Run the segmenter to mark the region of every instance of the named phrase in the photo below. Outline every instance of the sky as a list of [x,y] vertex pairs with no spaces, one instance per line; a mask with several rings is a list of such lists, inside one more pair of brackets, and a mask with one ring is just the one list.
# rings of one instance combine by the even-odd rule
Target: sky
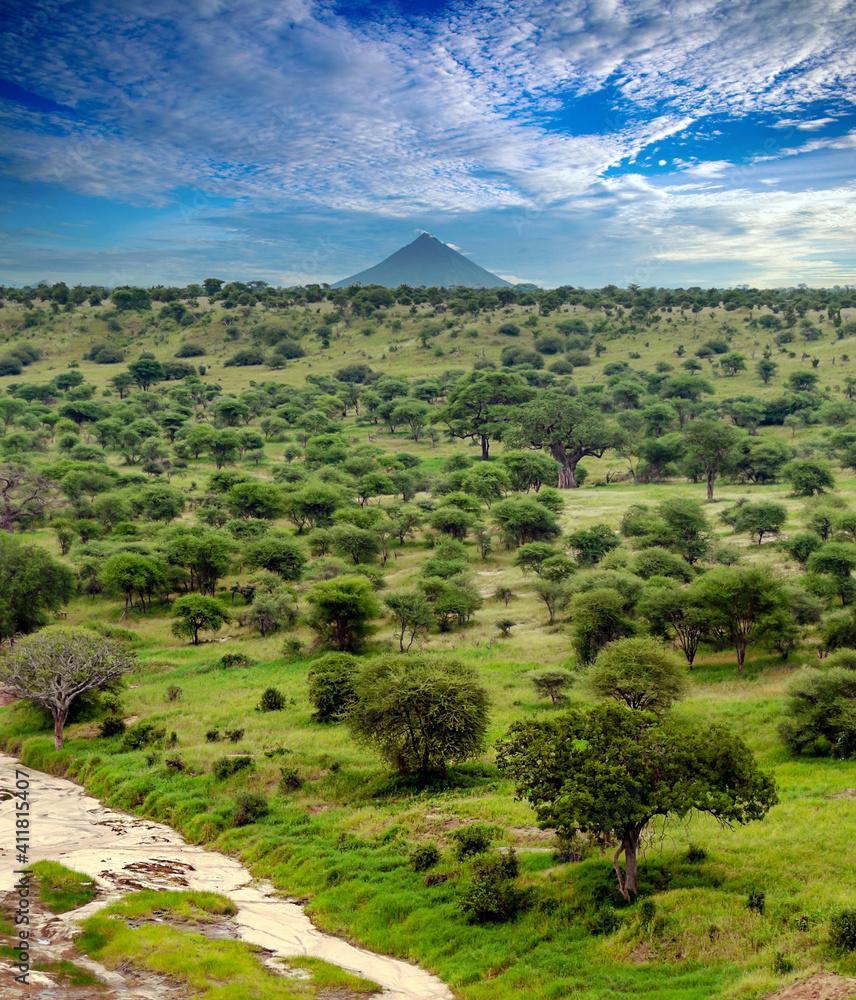
[[552,286],[856,285],[856,2],[839,0],[502,0],[488,2],[244,0],[0,0],[0,283],[183,285],[209,277],[290,285],[337,280],[377,263],[425,229],[506,279]]

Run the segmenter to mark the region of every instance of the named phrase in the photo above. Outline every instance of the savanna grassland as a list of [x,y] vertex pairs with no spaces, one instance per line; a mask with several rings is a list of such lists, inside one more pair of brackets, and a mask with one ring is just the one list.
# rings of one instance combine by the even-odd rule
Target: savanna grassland
[[[48,715],[21,702],[0,711],[2,742],[32,767],[71,776],[106,803],[168,823],[194,841],[236,854],[284,894],[303,900],[318,926],[372,949],[419,962],[470,1000],[646,995],[667,1000],[761,996],[822,967],[856,975],[856,958],[829,945],[829,918],[854,904],[852,823],[856,820],[856,764],[819,744],[797,755],[777,730],[795,674],[835,646],[828,625],[851,615],[850,573],[813,565],[787,544],[805,532],[852,555],[856,490],[851,451],[856,440],[856,300],[845,290],[771,293],[631,290],[493,293],[289,291],[215,286],[155,291],[156,301],[65,301],[8,291],[0,315],[0,356],[30,347],[32,356],[0,379],[8,420],[0,445],[0,464],[40,473],[57,486],[43,514],[22,518],[12,538],[43,549],[73,573],[74,591],[58,613],[65,624],[97,627],[135,652],[140,663],[114,704],[93,702],[66,726],[64,749],[55,751]],[[532,675],[551,666],[570,670],[569,706],[595,705],[569,602],[597,572],[600,586],[625,588],[626,612],[638,633],[648,630],[637,603],[651,587],[681,587],[727,566],[757,566],[811,597],[817,612],[799,625],[786,656],[761,629],[739,674],[733,646],[703,641],[673,716],[690,724],[727,723],[776,779],[779,801],[762,821],[728,828],[697,814],[647,829],[639,869],[640,895],[628,906],[616,890],[611,854],[585,842],[559,860],[554,839],[496,768],[493,746],[519,720],[551,718],[559,711],[533,687]],[[490,698],[487,752],[425,783],[397,774],[338,723],[314,722],[306,674],[325,649],[305,617],[313,587],[353,573],[370,581],[378,599],[439,579],[471,596],[465,611],[427,626],[413,646],[472,665]],[[480,439],[451,438],[441,415],[462,375],[474,371],[516,374],[535,400],[552,391],[584,402],[613,436],[601,455],[582,456],[581,488],[556,490],[559,464],[539,483],[473,498],[465,477],[481,464]],[[516,849],[527,903],[511,921],[472,923],[458,903],[471,863],[456,857],[454,831],[472,823],[489,825],[495,846]],[[195,644],[172,632],[174,602],[194,588],[186,568],[168,556],[171,537],[183,526],[219,532],[230,548],[212,591],[231,619]],[[540,596],[541,563],[522,565],[520,545],[497,520],[496,507],[515,497],[544,501],[556,525],[539,540],[563,556],[553,616]],[[283,612],[260,633],[247,587],[263,567],[248,564],[247,547],[266,538],[286,539],[305,560],[280,582]],[[700,553],[686,560],[677,541],[628,528],[641,503],[652,518],[666,500],[696,500],[707,521]],[[733,451],[717,467],[708,504],[703,466],[683,446],[692,425],[706,422],[734,428]],[[340,499],[327,521],[301,525],[287,515],[288,498],[314,482],[337,489]],[[125,593],[101,577],[108,559],[129,552],[161,567],[151,585]],[[515,436],[518,410],[498,409],[489,429],[490,465],[501,469],[507,452],[535,451]],[[740,502],[781,504],[783,515],[760,543],[729,512]],[[229,493],[242,477],[273,486],[285,506],[254,517]],[[385,607],[359,652],[361,660],[400,649]],[[249,435],[217,454],[182,444],[197,426]],[[813,463],[835,483],[802,497],[788,473],[792,461]],[[608,526],[611,544],[592,561],[567,536],[600,525]],[[116,381],[140,358],[193,368]],[[335,529],[359,525],[376,539],[354,558]],[[457,539],[431,518],[451,505],[471,517]],[[432,843],[442,855],[429,872],[413,870],[412,851]],[[236,807],[248,793],[265,804],[253,821],[235,824]],[[405,512],[417,519],[402,540],[382,525]],[[643,570],[639,552],[666,551],[674,561]],[[394,415],[385,402],[424,403],[422,416]],[[257,710],[268,687],[283,695],[284,708]],[[102,736],[103,717],[119,715],[128,730]],[[249,757],[248,767],[229,775],[218,761]],[[763,464],[752,450],[759,441],[775,443]],[[136,750],[124,739],[150,726]],[[375,400],[380,375],[392,396]],[[762,379],[756,366],[764,359],[776,366]],[[137,421],[140,441],[122,435]],[[684,394],[668,385],[694,379]]]

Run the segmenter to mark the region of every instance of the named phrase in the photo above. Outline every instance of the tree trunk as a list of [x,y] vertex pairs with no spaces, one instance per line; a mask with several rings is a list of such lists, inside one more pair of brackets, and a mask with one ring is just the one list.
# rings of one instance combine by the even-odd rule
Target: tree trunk
[[[619,890],[624,898],[629,902],[631,898],[631,893],[636,894],[638,888],[637,875],[637,850],[640,831],[635,829],[625,831],[622,841],[614,855],[613,866],[617,874]],[[625,857],[625,874],[623,877],[618,860],[623,852]]]
[[708,501],[712,503],[714,496],[714,490],[715,474],[712,470],[708,470],[706,473],[707,497]]
[[55,749],[59,750],[63,749],[63,733],[64,725],[66,721],[68,712],[68,708],[57,708],[53,710],[54,724],[54,741]]
[[489,461],[489,451],[490,443],[487,435],[480,435],[481,451],[481,457],[483,461]]
[[559,470],[558,483],[559,489],[570,489],[577,488],[577,484],[575,478],[575,466],[567,463]]
[[742,674],[746,653],[746,646],[739,643],[736,647],[738,674]]

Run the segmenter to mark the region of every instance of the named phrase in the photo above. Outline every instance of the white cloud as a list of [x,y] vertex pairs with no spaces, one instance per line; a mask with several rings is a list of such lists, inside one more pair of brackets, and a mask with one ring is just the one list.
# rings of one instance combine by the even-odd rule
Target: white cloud
[[[22,47],[16,40],[31,8],[11,1],[8,31],[0,37],[0,58],[15,65],[15,79],[26,89],[76,111],[35,112],[13,103],[0,104],[0,141],[5,175],[135,205],[172,206],[202,237],[230,244],[256,238],[228,230],[226,220],[281,213],[349,213],[382,220],[511,216],[531,220],[591,218],[614,241],[617,233],[650,247],[665,218],[682,223],[677,207],[694,212],[694,227],[678,227],[689,249],[706,241],[703,257],[743,252],[742,237],[728,226],[745,211],[777,213],[752,187],[794,184],[800,154],[851,153],[854,137],[819,137],[757,158],[778,160],[776,180],[738,170],[725,158],[703,160],[704,140],[724,129],[707,130],[705,115],[767,114],[782,128],[818,133],[836,120],[830,116],[798,117],[805,104],[851,93],[856,75],[856,23],[845,0],[760,0],[742,5],[712,0],[673,0],[667,7],[649,0],[485,0],[429,18],[347,22],[327,0],[148,0],[125,0],[118,8],[101,0],[59,6],[52,28]],[[597,93],[614,84],[622,97],[617,112],[573,121],[574,98]],[[696,145],[682,157],[656,160],[675,167],[673,177],[646,178],[641,165],[679,138]],[[811,180],[799,175],[802,185],[825,186],[852,203],[853,193],[837,176]],[[563,131],[549,126],[549,116],[563,111],[573,120]],[[779,249],[755,248],[748,259],[780,259]],[[800,227],[793,237],[814,248],[816,235]]]

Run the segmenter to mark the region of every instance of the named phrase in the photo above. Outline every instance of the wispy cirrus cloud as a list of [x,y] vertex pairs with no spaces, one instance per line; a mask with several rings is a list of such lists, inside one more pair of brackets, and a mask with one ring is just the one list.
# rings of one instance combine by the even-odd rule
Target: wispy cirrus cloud
[[[494,0],[409,12],[406,4],[369,8],[306,0],[127,0],[119,9],[100,0],[59,4],[54,16],[32,33],[32,7],[10,0],[0,55],[14,86],[0,104],[0,171],[10,182],[46,186],[75,196],[148,210],[144,238],[175,247],[177,227],[195,227],[198,249],[224,243],[249,267],[343,218],[373,221],[378,233],[424,220],[469,247],[496,246],[496,233],[514,234],[504,267],[517,273],[520,243],[532,239],[533,269],[555,283],[567,279],[537,245],[538,235],[563,221],[569,233],[584,219],[610,232],[621,226],[631,255],[648,255],[651,231],[689,211],[720,240],[719,255],[757,266],[739,237],[741,213],[767,212],[771,185],[802,183],[806,159],[851,150],[852,93],[856,66],[856,21],[844,0],[761,0],[748,6],[713,0],[677,0],[664,6],[651,0]],[[801,195],[822,217],[826,190],[853,197],[840,173]],[[473,244],[467,220],[478,221],[486,235]],[[290,232],[266,236],[266,215]],[[754,169],[776,159],[776,181]],[[697,238],[685,230],[688,251]]]

